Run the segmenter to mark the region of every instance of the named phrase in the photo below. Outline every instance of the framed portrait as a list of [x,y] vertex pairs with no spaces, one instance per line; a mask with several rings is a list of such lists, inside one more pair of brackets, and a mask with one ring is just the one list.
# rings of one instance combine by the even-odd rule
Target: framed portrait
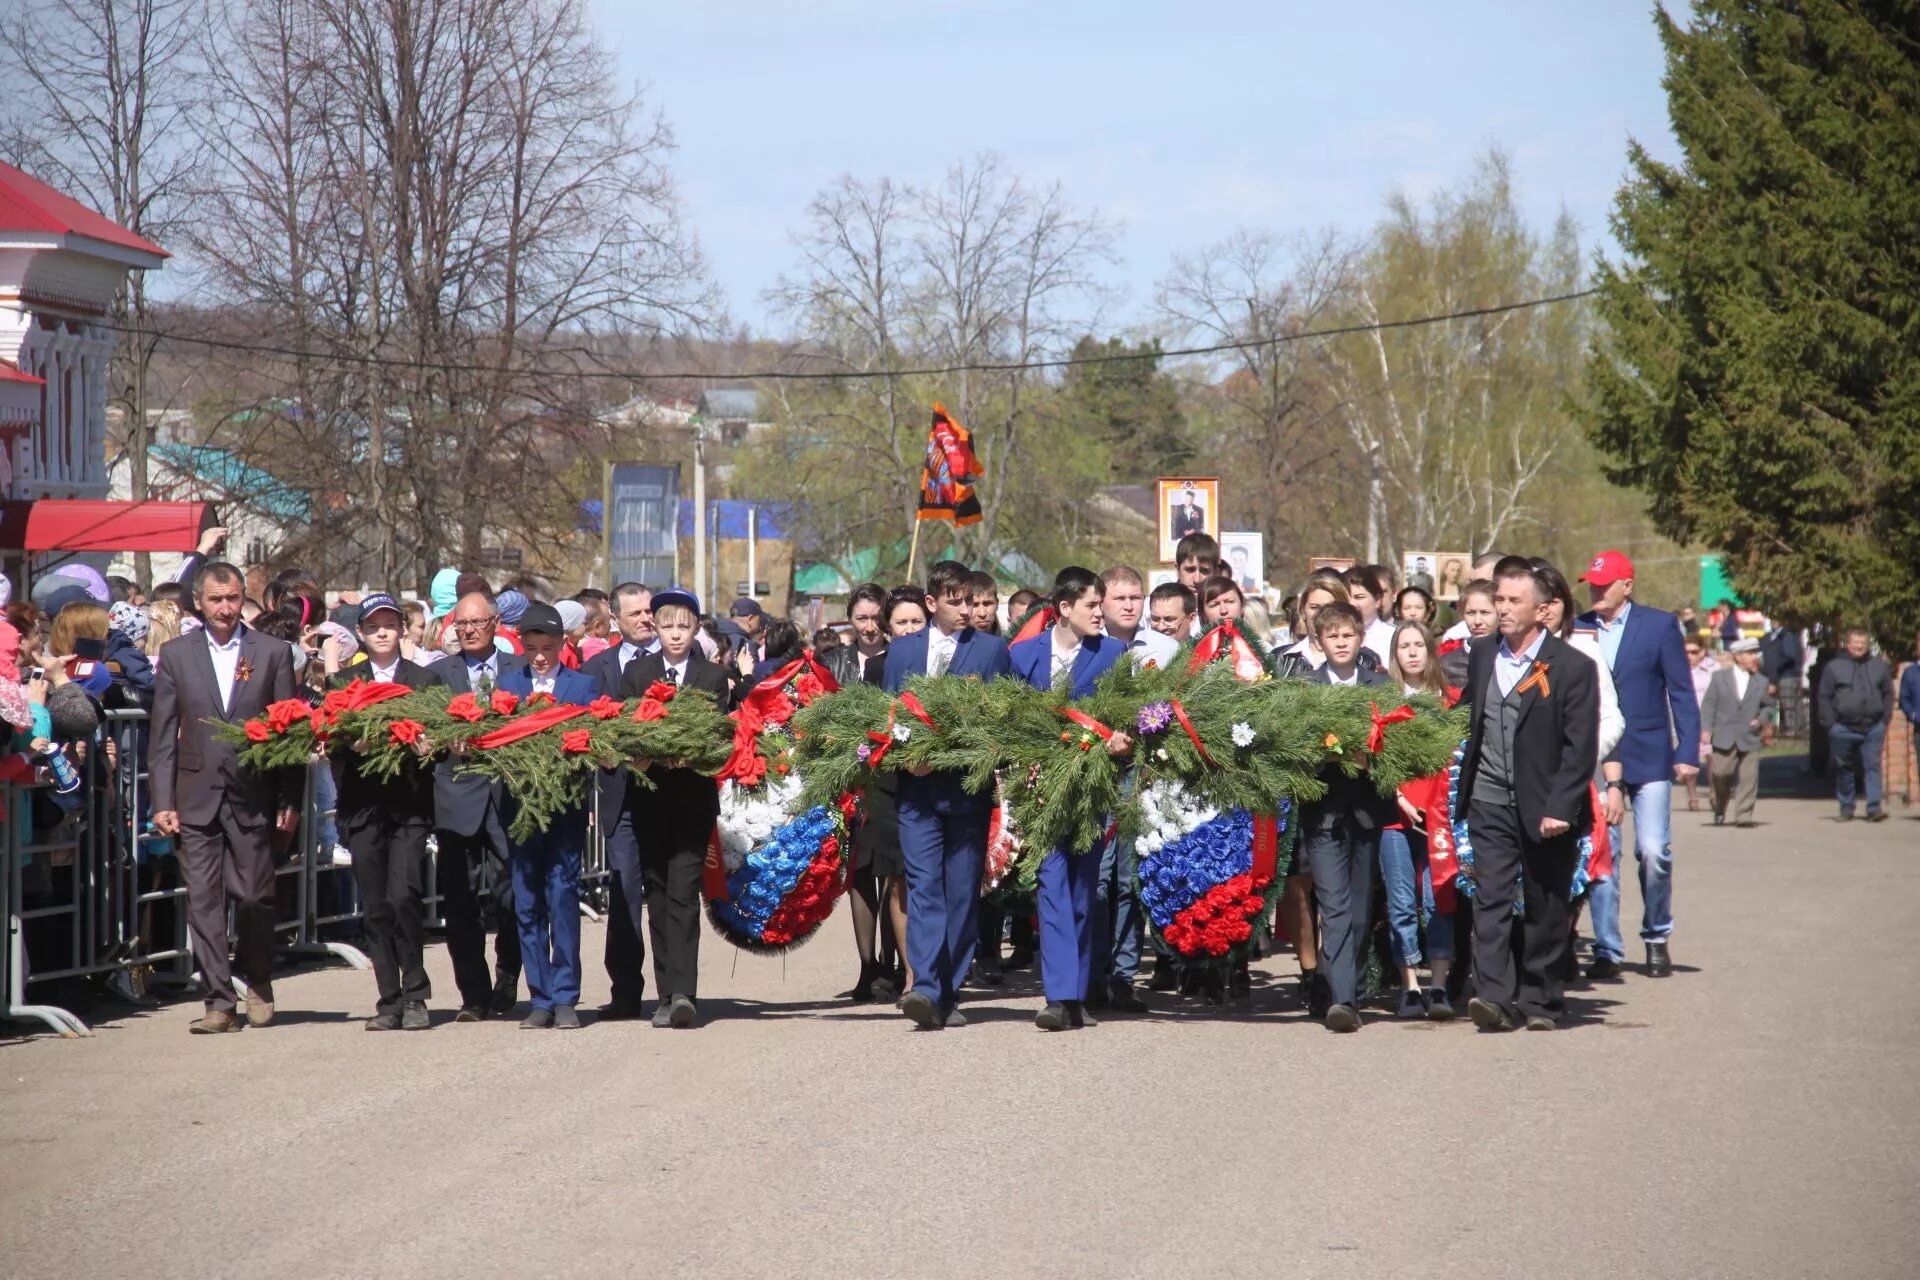
[[1204,533],[1217,539],[1220,535],[1220,481],[1216,478],[1163,477],[1156,480],[1156,506],[1158,517],[1159,561],[1174,564],[1176,547],[1181,538],[1196,533]]
[[1354,566],[1357,562],[1356,558],[1348,556],[1346,557],[1310,557],[1308,567],[1308,575],[1320,570],[1327,569],[1337,572],[1342,573]]
[[1410,551],[1403,554],[1400,577],[1401,587],[1416,587],[1437,598],[1436,587],[1438,580],[1439,553],[1431,551]]
[[1456,600],[1461,590],[1471,579],[1472,554],[1468,552],[1431,552],[1434,577],[1434,584],[1429,590],[1437,602],[1449,604]]
[[1266,581],[1264,567],[1264,534],[1256,531],[1227,531],[1219,535],[1223,569],[1240,587],[1249,598],[1257,597],[1265,591]]

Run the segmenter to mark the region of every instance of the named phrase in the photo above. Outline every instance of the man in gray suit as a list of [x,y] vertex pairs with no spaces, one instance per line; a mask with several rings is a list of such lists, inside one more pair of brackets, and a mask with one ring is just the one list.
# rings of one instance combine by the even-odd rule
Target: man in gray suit
[[178,836],[180,861],[187,890],[189,931],[207,991],[204,1016],[190,1025],[194,1034],[240,1031],[227,936],[226,899],[232,893],[239,965],[249,985],[247,1021],[258,1028],[272,1020],[274,881],[270,825],[289,833],[297,824],[298,769],[265,774],[241,770],[234,747],[214,736],[208,720],[241,723],[294,694],[290,646],[241,625],[244,575],[232,564],[214,562],[200,570],[195,594],[205,626],[162,645],[156,679],[149,759],[155,826],[163,835]]
[[1727,821],[1730,799],[1735,826],[1751,827],[1758,788],[1758,752],[1772,736],[1771,720],[1775,705],[1766,680],[1759,675],[1760,642],[1750,637],[1735,641],[1729,650],[1734,663],[1714,671],[1701,704],[1701,723],[1711,749],[1710,780],[1715,826]]

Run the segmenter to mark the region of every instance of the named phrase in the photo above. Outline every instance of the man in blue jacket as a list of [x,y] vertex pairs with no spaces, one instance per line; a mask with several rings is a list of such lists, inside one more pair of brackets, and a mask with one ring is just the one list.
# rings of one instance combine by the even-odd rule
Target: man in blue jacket
[[[1105,841],[1078,854],[1066,849],[1049,850],[1038,870],[1037,897],[1041,966],[1046,1003],[1035,1022],[1046,1031],[1072,1030],[1095,1024],[1084,1008],[1092,976],[1095,889]],[[1060,620],[1042,633],[1013,645],[1009,655],[1013,675],[1039,689],[1064,688],[1074,700],[1091,695],[1096,681],[1128,653],[1128,645],[1102,633],[1104,587],[1101,579],[1088,569],[1071,566],[1058,573],[1050,601]],[[1103,746],[1114,755],[1130,753],[1133,739],[1117,727]]]
[[[977,911],[992,793],[969,794],[959,773],[923,771],[900,776],[898,792],[900,839],[906,865],[908,900],[907,954],[916,982],[902,1000],[901,1010],[924,1030],[966,1025],[956,1007],[960,983],[968,972],[977,941]],[[921,632],[895,640],[886,656],[883,680],[886,691],[899,695],[914,676],[967,676],[989,679],[1010,673],[1007,643],[970,627],[971,571],[963,564],[948,559],[930,568],[927,600],[931,624]]]
[[1914,651],[1915,661],[1908,664],[1901,676],[1898,697],[1899,707],[1910,723],[1910,749],[1920,749],[1920,634],[1916,634]]
[[[1646,946],[1647,976],[1664,977],[1672,971],[1667,942],[1673,928],[1671,875],[1670,806],[1672,784],[1697,776],[1701,719],[1676,615],[1632,602],[1634,565],[1622,552],[1610,550],[1595,556],[1581,579],[1589,585],[1593,609],[1580,620],[1597,629],[1602,655],[1611,671],[1627,727],[1611,758],[1622,765],[1622,781],[1608,781],[1605,807],[1613,848],[1620,850],[1620,825],[1628,804],[1632,806],[1643,902],[1642,939]],[[1602,979],[1618,976],[1625,953],[1619,926],[1619,854],[1613,874],[1592,886],[1594,958],[1587,977]]]

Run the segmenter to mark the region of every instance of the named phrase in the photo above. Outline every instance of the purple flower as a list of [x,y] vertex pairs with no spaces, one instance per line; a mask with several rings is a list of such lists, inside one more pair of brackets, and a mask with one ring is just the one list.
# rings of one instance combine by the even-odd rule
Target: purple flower
[[1142,734],[1152,734],[1165,731],[1172,723],[1173,711],[1170,703],[1164,701],[1145,705],[1137,716],[1137,727]]
[[858,748],[856,754],[858,759],[862,764],[866,764],[869,760],[872,749],[870,744],[863,743]]

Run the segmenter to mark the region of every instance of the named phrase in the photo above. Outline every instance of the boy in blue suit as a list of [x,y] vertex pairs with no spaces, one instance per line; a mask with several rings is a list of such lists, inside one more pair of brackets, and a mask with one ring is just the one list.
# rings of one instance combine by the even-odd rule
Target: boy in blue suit
[[[1092,969],[1092,911],[1103,846],[1098,844],[1082,854],[1051,850],[1040,864],[1037,885],[1041,969],[1047,1003],[1035,1020],[1041,1030],[1059,1031],[1095,1025],[1084,1006]],[[1042,690],[1064,685],[1073,699],[1091,695],[1096,681],[1128,653],[1128,646],[1102,633],[1104,588],[1101,579],[1090,570],[1070,566],[1057,575],[1050,598],[1059,620],[1053,628],[1011,647],[1010,659],[1013,675]],[[1112,754],[1123,755],[1132,751],[1132,737],[1117,728],[1104,746]]]
[[1642,938],[1646,946],[1648,977],[1665,977],[1671,972],[1668,939],[1673,929],[1670,830],[1671,788],[1676,781],[1684,783],[1698,773],[1700,716],[1677,616],[1632,601],[1634,565],[1622,552],[1609,550],[1596,555],[1581,578],[1589,587],[1594,609],[1579,620],[1597,630],[1601,652],[1611,672],[1625,724],[1624,734],[1609,760],[1621,764],[1621,781],[1608,780],[1604,809],[1616,858],[1614,875],[1594,883],[1591,894],[1595,958],[1586,975],[1594,980],[1618,976],[1625,955],[1619,925],[1620,826],[1628,803],[1632,805],[1643,902]]
[[[576,1011],[581,985],[579,889],[587,816],[585,803],[555,817],[549,828],[525,841],[510,840],[510,856],[517,921],[531,1010],[521,1024],[522,1029],[576,1029],[580,1024]],[[548,694],[559,703],[586,706],[594,701],[600,690],[592,678],[560,664],[566,630],[556,608],[539,602],[529,604],[519,624],[526,665],[503,672],[497,687],[524,700],[536,694]]]
[[[923,1030],[966,1025],[956,1008],[959,986],[969,969],[977,941],[977,909],[992,795],[967,793],[960,773],[926,771],[901,775],[898,790],[899,822],[908,893],[907,952],[916,983],[902,999],[901,1010]],[[971,571],[963,564],[952,560],[937,562],[930,568],[927,603],[931,623],[924,631],[896,640],[886,655],[883,682],[888,693],[901,694],[911,676],[952,675],[990,679],[1010,672],[1006,642],[970,627]]]

